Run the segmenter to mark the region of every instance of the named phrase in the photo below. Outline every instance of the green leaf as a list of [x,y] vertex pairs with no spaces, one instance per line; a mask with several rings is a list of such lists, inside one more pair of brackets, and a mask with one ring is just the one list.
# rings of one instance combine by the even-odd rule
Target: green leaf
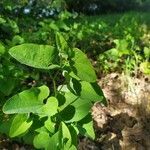
[[9,18],[8,22],[9,28],[11,28],[14,33],[19,33],[19,28],[17,24],[14,20],[10,20]]
[[[130,54],[130,50],[128,49],[128,45],[129,45],[128,41],[124,39],[118,39],[120,40],[117,39],[115,40],[114,41],[115,45],[116,43],[116,48],[118,51],[119,56],[126,55]],[[113,55],[113,52],[112,53]]]
[[[106,101],[105,99],[102,91],[97,83],[91,83],[84,81],[80,81],[73,79],[72,79],[69,87],[70,89],[70,93],[69,91],[64,94],[65,101],[64,99],[63,101],[63,105],[61,105],[59,111],[60,109],[60,114],[63,119],[67,122],[77,122],[84,118],[89,112],[92,106],[92,103],[97,101],[104,102],[102,103],[106,105]],[[58,100],[60,101],[63,99],[61,98]]]
[[80,97],[83,99],[88,100],[93,102],[100,101],[104,103],[106,103],[106,100],[104,96],[103,92],[100,87],[96,82],[94,83],[89,83],[85,81],[81,81],[83,82],[80,82],[81,86],[81,90]]
[[0,24],[2,24],[6,23],[6,20],[0,17]]
[[78,134],[75,128],[73,127],[75,126],[69,125],[68,128],[70,132],[72,140],[72,145],[73,145],[77,147],[78,141]]
[[56,123],[52,122],[51,118],[49,118],[45,121],[44,126],[45,126],[48,131],[49,129],[49,132],[54,133],[55,131],[55,124]]
[[50,21],[52,22],[49,24],[49,27],[55,31],[59,31],[59,29],[54,21]]
[[33,145],[33,141],[35,137],[36,133],[35,133],[33,129],[32,131],[32,127],[33,125],[32,123],[31,129],[29,130],[30,131],[25,134],[25,136],[24,134],[22,138],[24,142],[25,143],[29,145]]
[[61,150],[58,148],[60,143],[59,138],[59,131],[57,132],[51,137],[50,137],[47,148],[45,149],[48,150]]
[[82,98],[78,97],[70,92],[71,93],[65,93],[65,96],[66,100],[65,104],[60,107],[60,110],[62,110],[60,113],[61,117],[67,122],[75,122],[80,120],[84,118],[89,112],[91,107],[92,107],[92,103],[89,101],[85,99],[80,99]]
[[0,55],[4,54],[5,52],[5,48],[1,42],[0,44]]
[[65,30],[65,31],[69,31],[70,29],[63,21],[59,20],[56,22],[56,23],[59,28]]
[[24,133],[29,129],[32,124],[32,121],[28,121],[28,114],[17,114],[14,118],[11,125],[9,133],[10,138],[11,137],[15,137],[20,135]]
[[72,142],[72,138],[69,130],[65,123],[61,122],[60,129],[60,130],[62,133],[62,137],[60,137],[62,141],[63,145],[64,148],[64,145],[66,149],[69,149],[71,146]]
[[79,81],[73,78],[70,81],[70,86],[69,84],[70,90],[70,91],[81,98],[81,99],[85,99],[87,101],[94,102],[99,101],[104,103],[105,104],[106,104],[106,100],[104,96],[103,92],[100,87],[95,81],[95,83],[91,83],[84,81]]
[[92,106],[92,102],[91,104],[90,102],[83,99],[79,99],[77,100],[72,104],[70,105],[73,106],[75,108],[75,112],[73,117],[68,121],[70,122],[76,122],[81,120],[82,119],[89,113]]
[[[72,103],[78,99],[78,97],[69,91],[68,93],[67,91],[64,95],[65,101],[64,99],[64,103],[61,107],[60,105],[60,110],[62,110]],[[60,102],[62,98],[60,96],[61,99],[59,99]]]
[[144,62],[140,64],[140,71],[144,73],[144,74],[148,74],[149,76],[150,72],[150,62]]
[[[35,129],[35,131],[39,133],[43,132],[47,132],[47,130],[45,126],[43,126],[43,123],[42,126],[38,128]],[[42,120],[38,120],[42,123],[43,121]]]
[[77,79],[75,80],[80,80],[80,78],[75,75],[73,71],[72,70],[69,74],[71,77]]
[[58,100],[54,97],[50,97],[49,99],[48,97],[46,104],[43,106],[42,111],[43,115],[50,116],[52,116],[56,114],[57,113],[58,105]]
[[73,145],[68,149],[64,149],[67,150],[77,150],[77,148]]
[[20,93],[15,95],[8,100],[3,107],[3,112],[7,114],[22,113],[28,113],[32,112],[34,113],[38,113],[38,109],[39,111],[41,108],[44,104],[43,105],[43,100],[47,98],[49,94],[49,88],[46,86],[40,86],[42,87],[32,88],[28,90],[26,90]]
[[68,45],[68,44],[62,35],[58,32],[56,34],[56,42],[57,48],[59,51],[59,52],[63,58],[67,59],[67,58],[72,56],[73,53]]
[[70,81],[70,82],[68,86],[68,87],[70,90],[70,91],[76,95],[80,96],[81,90],[81,85],[80,81],[76,80],[75,78],[71,78]]
[[33,143],[35,147],[35,148],[40,149],[41,149],[45,148],[45,150],[48,146],[50,138],[48,133],[46,132],[42,132],[37,135],[35,137],[33,141]]
[[[118,49],[114,48],[111,49],[103,53],[106,54],[106,58],[107,57],[111,60],[117,60],[119,56],[119,52]],[[101,55],[101,57],[102,57],[102,56]]]
[[[86,130],[86,135],[94,140],[95,139],[95,132],[94,133],[93,122],[91,121],[90,122],[83,125],[83,127]],[[91,119],[92,120],[92,119]]]
[[[81,120],[88,115],[93,104],[91,103],[98,101],[103,102],[106,106],[106,101],[104,97],[103,93],[101,89],[97,83],[91,83],[84,81],[79,81],[75,79],[71,79],[73,80],[70,80],[70,86],[67,88],[69,88],[66,93],[65,91],[63,103],[60,107],[60,114],[64,121],[68,123],[69,122],[77,122]],[[63,99],[61,98],[58,100],[60,101]],[[69,90],[70,88],[70,92]]]
[[[46,99],[49,95],[50,94],[50,91],[48,87],[44,85],[40,87],[37,87],[35,89],[38,89],[40,92],[38,96],[38,100],[41,101],[43,103],[43,100]],[[34,89],[34,88],[33,89]]]
[[144,47],[144,54],[146,59],[149,59],[150,57],[150,48],[146,47]]
[[43,69],[49,69],[57,67],[59,67],[56,63],[55,65],[57,58],[58,60],[58,54],[55,48],[51,46],[47,45],[28,44],[27,44],[23,44],[18,46],[13,47],[9,50],[9,54],[13,57],[18,61],[23,64],[33,67]]
[[86,117],[79,122],[78,121],[77,127],[81,135],[86,136],[94,140],[95,138],[95,132],[94,131],[92,118],[91,114],[88,114]]
[[19,44],[20,44],[24,43],[24,39],[20,36],[19,35],[15,35],[12,40],[12,41],[14,45]]
[[56,34],[56,44],[59,51],[67,54],[67,52],[69,48],[67,43],[63,36],[58,32]]
[[72,68],[72,70],[75,74],[76,75],[82,80],[89,82],[95,82],[97,78],[93,67],[92,65],[86,56],[83,52],[76,48],[72,49],[74,50],[74,56],[71,62],[70,63],[70,64]]

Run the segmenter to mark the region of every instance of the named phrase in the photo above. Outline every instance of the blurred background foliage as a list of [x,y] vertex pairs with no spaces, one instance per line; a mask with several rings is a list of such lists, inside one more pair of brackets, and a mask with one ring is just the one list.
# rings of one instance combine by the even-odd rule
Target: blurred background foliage
[[132,70],[141,63],[146,61],[145,65],[149,67],[149,56],[150,38],[149,34],[150,24],[150,0],[77,0],[76,1],[72,0],[0,0],[0,42],[9,47],[24,43],[34,43],[55,45],[55,32],[57,31],[61,32],[71,47],[77,47],[87,53],[90,58],[96,61],[96,66],[100,72],[114,71],[116,69],[121,70],[126,68],[126,67]]
[[106,14],[114,12],[122,12],[132,10],[134,10],[149,11],[150,5],[150,0],[104,0],[106,1],[100,0],[75,0],[77,1],[71,0],[1,0],[0,5],[0,13],[6,15],[10,14],[11,16],[15,16],[28,15],[39,18],[40,17],[48,17],[52,16],[57,15],[59,11],[66,10],[72,12],[76,12],[85,14],[90,15]]

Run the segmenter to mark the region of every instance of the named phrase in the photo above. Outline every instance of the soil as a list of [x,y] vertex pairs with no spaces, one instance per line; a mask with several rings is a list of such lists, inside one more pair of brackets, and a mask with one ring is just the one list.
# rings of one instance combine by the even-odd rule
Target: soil
[[94,125],[96,132],[96,142],[91,141],[88,139],[81,140],[79,147],[80,150],[150,150],[150,77],[146,76],[138,78],[125,75],[121,74],[112,73],[103,78],[99,82],[99,84],[102,88],[105,96],[108,102],[108,107],[104,107],[97,103],[93,106],[92,110]]
[[12,141],[4,135],[1,135],[0,140],[0,150],[35,150],[33,147],[33,146],[22,144],[24,143],[20,143],[16,141]]

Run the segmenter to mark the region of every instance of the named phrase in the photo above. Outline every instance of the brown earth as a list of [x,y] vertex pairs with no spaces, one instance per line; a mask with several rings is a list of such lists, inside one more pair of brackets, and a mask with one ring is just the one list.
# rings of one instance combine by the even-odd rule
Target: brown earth
[[139,77],[141,78],[126,76],[128,75],[123,75],[112,73],[103,78],[99,82],[99,84],[102,88],[105,96],[108,102],[108,107],[103,107],[98,103],[95,104],[92,109],[93,118],[94,122],[94,126],[96,131],[97,138],[95,143],[89,140],[90,139],[85,139],[81,141],[79,149],[82,150],[150,150],[150,77]]

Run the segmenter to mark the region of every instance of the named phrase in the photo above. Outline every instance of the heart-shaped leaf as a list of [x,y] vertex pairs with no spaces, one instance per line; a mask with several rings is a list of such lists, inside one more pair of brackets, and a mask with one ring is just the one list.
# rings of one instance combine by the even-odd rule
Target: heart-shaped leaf
[[45,121],[44,125],[49,132],[54,133],[55,131],[55,124],[56,123],[52,122],[51,118],[49,118]]
[[75,74],[76,75],[82,80],[89,82],[95,82],[97,78],[93,67],[92,65],[85,54],[80,50],[76,48],[72,49],[74,50],[74,56],[71,62],[70,63],[70,64],[72,68],[72,70]]
[[46,149],[47,150],[59,150],[60,141],[59,138],[59,133],[60,135],[59,131],[57,132],[51,137],[50,137],[48,145]]
[[32,88],[28,90],[26,90],[18,94],[17,94],[9,99],[10,100],[6,101],[5,105],[3,107],[3,112],[7,114],[22,113],[28,113],[32,112],[34,113],[38,113],[38,109],[39,111],[41,108],[44,104],[43,105],[43,100],[47,98],[49,94],[49,88],[46,86],[40,86],[42,87]]
[[11,125],[9,133],[10,138],[11,137],[15,137],[20,135],[24,133],[29,129],[32,124],[32,121],[28,121],[28,115],[26,114],[17,114],[14,118]]
[[60,112],[61,117],[67,122],[75,122],[80,120],[84,118],[89,112],[91,107],[92,107],[92,103],[88,100],[84,99],[82,99],[79,97],[70,92],[71,93],[65,93],[65,95],[66,103],[59,108],[63,111]]
[[39,134],[35,136],[33,143],[35,147],[35,148],[40,149],[47,148],[49,143],[50,138],[48,133],[46,132],[43,132],[39,133]]
[[43,115],[50,116],[52,116],[56,114],[57,113],[58,105],[58,101],[55,97],[51,97],[47,99],[47,103],[43,106],[42,111]]
[[76,122],[82,119],[89,113],[92,106],[92,102],[91,104],[90,102],[83,99],[81,99],[76,101],[70,106],[73,106],[75,108],[75,112],[73,117],[70,121],[69,119],[69,122]]
[[92,118],[91,114],[88,114],[86,117],[79,122],[78,123],[77,127],[80,132],[80,134],[83,134],[81,135],[86,136],[94,140],[95,138],[95,132],[94,131]]
[[104,96],[103,92],[100,87],[96,82],[94,83],[90,83],[85,81],[81,81],[83,82],[80,82],[81,86],[81,90],[80,97],[83,99],[88,100],[92,102],[100,101],[104,103],[106,103],[106,100]]
[[[89,113],[91,108],[93,104],[91,103],[98,101],[103,102],[106,106],[106,101],[105,99],[102,91],[97,83],[91,83],[84,81],[79,81],[74,79],[74,80],[71,81],[70,84],[68,91],[64,95],[64,100],[65,98],[63,105],[60,106],[60,114],[65,121],[68,122],[77,122],[83,119]],[[58,99],[60,102],[62,99],[63,98]],[[70,89],[70,93],[69,90],[69,88]]]
[[58,59],[58,54],[56,49],[54,47],[47,45],[29,44],[24,44],[16,46],[12,47],[9,51],[9,54],[18,61],[23,64],[33,67],[43,69],[52,69],[58,67],[59,67],[56,63],[57,57]]
[[103,92],[100,87],[95,81],[95,83],[91,83],[84,81],[79,81],[75,79],[71,79],[73,80],[70,80],[70,84],[69,86],[70,90],[82,99],[85,99],[87,102],[87,100],[93,102],[101,101],[102,102],[105,104],[106,104],[106,100],[104,96]]

